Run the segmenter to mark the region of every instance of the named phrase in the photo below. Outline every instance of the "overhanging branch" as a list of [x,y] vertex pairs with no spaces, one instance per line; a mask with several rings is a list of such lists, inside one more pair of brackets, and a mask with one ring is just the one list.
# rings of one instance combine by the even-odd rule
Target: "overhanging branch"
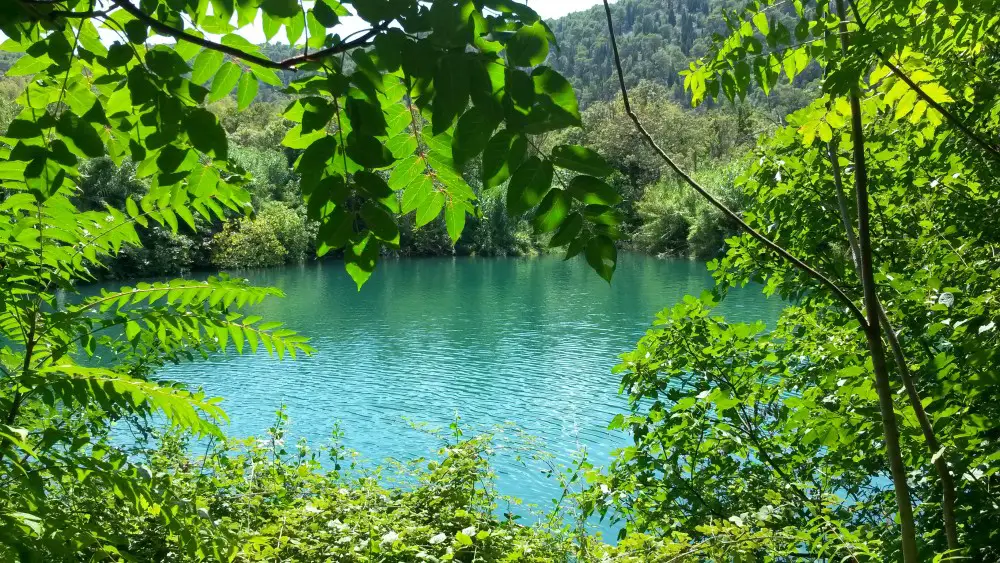
[[656,142],[644,127],[636,114],[632,111],[616,40],[611,12],[608,0],[604,0],[604,4],[614,61],[619,81],[626,113],[649,146],[659,155],[662,160],[691,187],[726,216],[736,222],[742,229],[769,249],[790,263],[796,268],[811,277],[830,290],[848,309],[862,327],[866,327],[868,323],[865,316],[851,298],[834,282],[749,225],[736,213],[715,197],[680,168],[673,160]]
[[159,33],[195,44],[207,49],[214,50],[251,63],[263,67],[275,69],[292,69],[301,64],[322,59],[328,56],[339,54],[357,47],[368,45],[368,41],[384,28],[383,23],[377,26],[353,40],[340,43],[331,47],[314,52],[293,57],[279,61],[273,61],[264,57],[248,53],[236,48],[196,36],[166,24],[147,14],[127,0],[111,0],[112,4],[124,10],[138,20],[148,25]]

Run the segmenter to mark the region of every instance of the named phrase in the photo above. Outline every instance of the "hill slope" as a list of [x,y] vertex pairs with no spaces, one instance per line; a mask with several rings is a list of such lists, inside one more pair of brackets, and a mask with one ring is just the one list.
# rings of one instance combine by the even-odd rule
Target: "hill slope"
[[[725,34],[725,25],[721,17],[721,9],[733,9],[742,4],[737,0],[619,0],[612,7],[623,65],[631,86],[643,78],[668,86],[678,101],[686,100],[678,72],[686,68],[691,61],[705,53],[710,44],[712,33]],[[603,7],[599,5],[549,22],[559,42],[559,52],[554,54],[553,65],[576,86],[583,103],[609,99],[618,93],[618,84],[613,74],[612,55]]]

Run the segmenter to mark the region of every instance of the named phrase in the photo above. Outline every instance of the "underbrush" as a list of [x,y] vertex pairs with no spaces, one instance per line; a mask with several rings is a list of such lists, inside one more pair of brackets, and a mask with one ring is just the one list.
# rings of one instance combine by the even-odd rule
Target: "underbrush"
[[692,561],[710,545],[689,545],[681,535],[669,541],[637,534],[628,536],[615,548],[585,529],[582,507],[590,465],[582,460],[571,469],[551,467],[565,492],[547,514],[536,513],[529,524],[509,511],[522,501],[498,495],[489,458],[496,451],[494,435],[482,434],[467,439],[455,426],[449,435],[438,434],[443,443],[434,458],[372,466],[358,462],[359,454],[340,445],[336,428],[332,445],[314,449],[303,441],[285,447],[285,415],[281,412],[265,438],[227,441],[195,441],[191,435],[171,431],[142,433],[129,448],[129,461],[120,466],[122,474],[136,475],[156,491],[155,501],[139,509],[122,499],[130,493],[115,488],[50,486],[48,500],[78,527],[99,527],[112,532],[115,540],[68,551],[57,549],[58,539],[15,551],[0,551],[3,561],[95,561],[188,562],[193,561],[268,562],[621,562]]

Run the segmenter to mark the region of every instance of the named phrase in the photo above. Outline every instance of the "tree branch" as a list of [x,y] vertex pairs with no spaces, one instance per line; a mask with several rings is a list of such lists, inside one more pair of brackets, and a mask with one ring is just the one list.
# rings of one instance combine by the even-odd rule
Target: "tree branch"
[[867,326],[867,320],[859,308],[845,292],[831,280],[752,227],[739,216],[711,194],[680,168],[658,145],[642,124],[640,120],[631,108],[614,31],[610,7],[607,0],[604,0],[605,9],[614,59],[626,113],[633,122],[640,134],[651,147],[684,181],[725,215],[737,223],[742,229],[779,256],[829,289],[845,305],[862,327]]
[[375,36],[378,32],[385,28],[385,24],[380,24],[353,40],[340,43],[331,47],[314,52],[293,57],[279,61],[273,61],[264,57],[247,53],[239,49],[199,37],[168,25],[146,14],[127,0],[109,0],[114,4],[160,33],[201,46],[207,49],[214,50],[257,65],[263,67],[275,69],[294,69],[297,65],[318,60],[325,57],[345,52],[354,48],[368,45],[368,40]]
[[[904,563],[916,563],[919,559],[911,494],[907,479],[906,467],[901,453],[899,432],[882,339],[881,306],[877,296],[877,287],[874,276],[874,264],[871,237],[871,220],[869,196],[869,181],[865,151],[865,142],[861,107],[856,84],[849,96],[854,165],[857,218],[858,265],[863,291],[867,323],[864,330],[875,376],[875,384],[882,422],[886,455],[893,483],[899,519],[901,549]],[[836,0],[837,14],[840,19],[842,52],[846,55],[850,46],[843,0]]]
[[[939,453],[941,448],[929,417],[923,405],[908,365],[900,342],[889,320],[884,306],[879,301],[878,306],[879,319],[885,329],[885,335],[888,342],[911,406],[916,416],[942,485],[942,514],[947,542],[950,550],[959,550],[955,512],[957,497],[954,479],[944,455]],[[860,252],[857,239],[847,210],[846,199],[843,194],[843,186],[837,151],[837,138],[828,143],[838,205],[850,248],[859,277],[861,272]]]

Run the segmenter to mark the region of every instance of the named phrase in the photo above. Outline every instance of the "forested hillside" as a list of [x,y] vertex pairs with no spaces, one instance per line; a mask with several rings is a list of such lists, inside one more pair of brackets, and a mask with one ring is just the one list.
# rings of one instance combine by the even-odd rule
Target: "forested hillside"
[[[667,86],[672,100],[689,106],[690,96],[684,89],[681,71],[710,50],[713,35],[728,35],[722,12],[742,9],[743,3],[736,0],[621,0],[612,5],[613,17],[622,24],[618,45],[629,87],[646,80]],[[597,6],[548,22],[560,46],[550,59],[554,67],[571,81],[584,106],[600,100],[610,100],[619,94],[617,80],[613,74],[611,46],[608,39],[606,18],[602,7]],[[820,76],[815,66],[811,71],[797,77],[793,86],[783,84],[768,96],[753,95],[754,104],[769,110],[779,119],[806,104],[809,98],[803,91]],[[784,19],[789,14],[776,10],[777,17]]]

